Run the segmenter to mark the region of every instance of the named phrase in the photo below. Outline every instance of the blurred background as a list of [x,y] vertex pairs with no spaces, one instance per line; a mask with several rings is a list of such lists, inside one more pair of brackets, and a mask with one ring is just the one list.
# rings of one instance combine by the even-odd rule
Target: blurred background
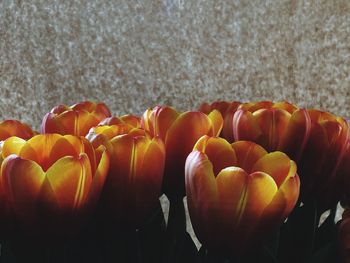
[[116,1],[98,0],[61,1],[57,0],[41,1],[1,0],[0,8],[0,117],[21,119],[38,128],[43,115],[55,105],[61,103],[70,104],[87,99],[104,101],[116,115],[129,113],[140,114],[147,108],[159,104],[169,104],[181,110],[194,109],[203,101],[226,100],[288,100],[302,106],[320,108],[350,118],[350,2],[346,0],[303,1],[299,0],[234,1],[218,0],[148,0],[138,1],[122,0]]

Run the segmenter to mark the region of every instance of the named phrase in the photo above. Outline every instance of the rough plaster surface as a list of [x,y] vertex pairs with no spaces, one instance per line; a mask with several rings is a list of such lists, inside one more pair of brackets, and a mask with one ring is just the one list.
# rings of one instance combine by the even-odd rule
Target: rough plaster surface
[[71,1],[50,0],[46,1],[0,0],[0,119],[13,118],[24,120],[38,129],[42,116],[53,106],[60,103],[72,104],[85,99],[105,101],[116,115],[130,113],[139,114],[148,107],[158,104],[169,104],[183,110],[196,108],[202,101],[211,101],[219,99],[234,100],[280,100],[285,99],[303,106],[321,108],[350,119],[350,2],[346,0],[303,1],[299,0],[234,1],[218,0],[155,0],[133,1],[127,0],[111,1],[107,0],[91,1],[87,0]]

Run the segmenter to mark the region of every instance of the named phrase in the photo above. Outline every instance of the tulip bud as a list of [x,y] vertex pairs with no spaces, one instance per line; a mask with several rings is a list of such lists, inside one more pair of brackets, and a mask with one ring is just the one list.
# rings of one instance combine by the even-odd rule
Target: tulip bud
[[48,113],[44,116],[41,128],[41,133],[58,133],[63,135],[68,134],[80,136],[86,136],[90,128],[95,126],[99,124],[104,119],[111,116],[110,110],[108,108],[104,103],[97,103],[86,101],[71,106],[61,105],[56,106]]
[[238,141],[231,145],[224,139],[215,137],[203,136],[198,141],[186,161],[185,170],[186,178],[186,190],[188,207],[192,224],[197,237],[206,248],[229,254],[240,254],[251,246],[263,240],[283,223],[296,204],[299,194],[299,178],[296,172],[296,164],[280,151],[268,153],[260,146],[252,142],[244,141]]
[[163,185],[163,190],[169,199],[177,199],[181,198],[185,195],[184,182],[184,166],[187,155],[190,153],[194,145],[199,138],[204,135],[216,136],[216,135],[220,134],[223,122],[221,114],[215,110],[207,115],[201,112],[185,112],[181,113],[170,107],[164,106],[165,107],[158,106],[153,109],[146,110],[141,119],[141,126],[151,134],[151,136],[159,136],[164,142],[166,150],[166,158]]
[[64,136],[56,134],[47,134],[45,135],[37,135],[26,141],[18,137],[10,137],[4,143],[1,154],[4,160],[1,165],[1,182],[2,190],[11,212],[14,222],[19,223],[18,228],[23,229],[28,233],[39,238],[44,238],[69,235],[78,232],[85,216],[96,204],[109,167],[109,156],[103,146],[95,150],[85,138],[68,135]]

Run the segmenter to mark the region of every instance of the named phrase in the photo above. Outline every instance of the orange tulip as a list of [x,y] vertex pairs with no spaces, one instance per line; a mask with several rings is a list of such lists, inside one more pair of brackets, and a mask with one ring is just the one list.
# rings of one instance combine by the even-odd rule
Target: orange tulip
[[0,141],[2,141],[12,136],[16,136],[21,138],[24,139],[28,139],[35,135],[31,128],[27,125],[19,121],[15,120],[5,120],[1,122],[0,123]]
[[1,188],[15,221],[20,223],[20,228],[24,227],[31,234],[42,237],[48,234],[66,235],[79,229],[83,215],[92,209],[98,200],[109,166],[109,156],[103,145],[95,151],[91,143],[83,137],[78,137],[70,135],[47,134],[45,135],[37,135],[26,141],[18,137],[10,137],[4,142],[1,154],[3,159],[1,166]]
[[231,145],[224,139],[216,137],[203,136],[198,141],[186,161],[185,169],[186,177],[186,190],[189,213],[196,235],[205,247],[225,253],[232,253],[236,254],[246,250],[254,242],[260,241],[270,234],[280,226],[292,210],[298,199],[300,182],[297,174],[295,162],[289,159],[287,155],[281,152],[268,153],[260,146],[252,142],[244,141],[238,141]]
[[136,128],[132,129],[127,132],[123,131],[123,123],[122,125],[102,126],[95,128],[96,136],[92,137],[92,143],[96,146],[103,144],[108,148],[111,156],[111,165],[101,197],[99,204],[99,210],[105,223],[111,223],[113,227],[127,226],[133,228],[139,228],[158,206],[164,169],[165,155],[165,150],[163,142],[159,137],[151,138],[146,131]]
[[298,165],[298,172],[302,181],[302,197],[304,202],[311,200],[315,200],[322,211],[336,205],[341,197],[341,186],[344,176],[349,175],[350,169],[346,165],[349,160],[348,156],[350,152],[347,150],[349,142],[349,129],[345,120],[329,113],[316,110],[307,110],[310,120],[309,134]]
[[97,103],[86,101],[71,106],[61,105],[56,106],[48,113],[44,117],[41,128],[41,133],[58,133],[63,135],[68,134],[80,136],[86,136],[90,128],[95,126],[99,124],[104,119],[111,116],[111,114],[107,106],[103,103]]
[[164,106],[165,107],[158,106],[154,108],[146,110],[141,119],[141,126],[153,136],[159,136],[165,144],[166,152],[166,158],[163,185],[163,192],[167,195],[169,199],[176,199],[181,198],[185,195],[184,182],[184,166],[187,155],[190,153],[197,140],[203,135],[215,136],[219,134],[222,128],[223,119],[221,115],[216,109],[207,115],[201,112],[185,112],[181,113],[170,107]]
[[[263,102],[251,103],[245,103],[240,105],[234,114],[232,119],[231,132],[235,141],[242,140],[246,140],[253,141],[259,144],[269,151],[281,150],[288,153],[293,160],[298,159],[307,138],[307,134],[309,126],[309,119],[306,110],[300,109],[293,105],[287,102],[282,102],[274,103],[267,101],[261,101]],[[294,149],[296,144],[299,149]]]
[[241,104],[241,102],[235,101],[230,102],[224,101],[216,101],[211,104],[205,103],[202,104],[199,109],[200,111],[205,113],[208,114],[213,110],[215,109],[219,111],[222,115],[223,119],[223,127],[220,136],[231,142],[234,140],[232,132],[233,123],[233,116],[236,111]]

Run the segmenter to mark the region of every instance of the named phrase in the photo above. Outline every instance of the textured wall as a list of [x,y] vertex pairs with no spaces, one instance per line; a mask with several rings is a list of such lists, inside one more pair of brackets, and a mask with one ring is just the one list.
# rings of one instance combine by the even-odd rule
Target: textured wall
[[72,103],[86,99],[106,101],[116,115],[130,112],[138,114],[151,105],[167,103],[181,109],[196,108],[202,100],[212,101],[217,99],[254,100],[266,99],[275,100],[286,99],[304,106],[322,108],[350,118],[350,2],[346,0],[301,1],[297,0],[280,1],[174,0],[114,1],[106,0],[92,1],[86,0],[72,1],[49,0],[45,1],[0,0],[0,118],[19,118],[32,124],[37,128],[44,113],[58,103]]

